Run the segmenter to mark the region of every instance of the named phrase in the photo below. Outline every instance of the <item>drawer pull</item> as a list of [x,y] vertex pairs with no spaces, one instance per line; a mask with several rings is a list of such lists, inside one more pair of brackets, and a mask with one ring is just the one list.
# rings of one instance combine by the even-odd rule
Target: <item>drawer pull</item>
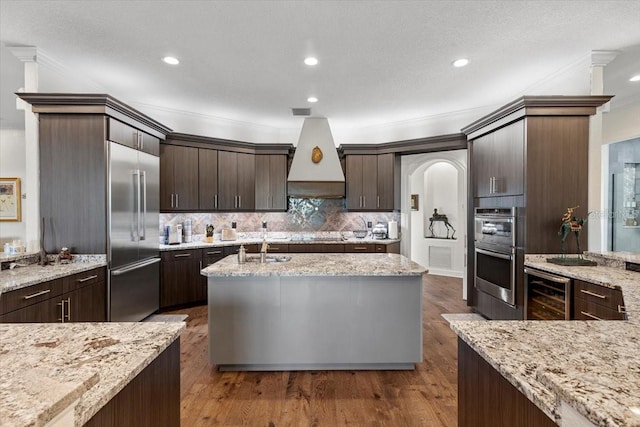
[[189,257],[192,255],[190,254],[178,254],[173,256],[175,257],[173,258],[185,257]]
[[78,279],[77,282],[81,283],[94,279],[98,277],[98,275],[93,275],[82,279]]
[[592,292],[587,290],[581,289],[580,292],[588,295],[596,297],[602,299],[606,299],[606,296]]
[[365,247],[355,247],[352,249],[357,250],[366,250],[369,248]]
[[40,296],[48,293],[52,291],[49,289],[48,289],[30,295],[24,296],[24,300],[28,300],[32,298]]
[[602,319],[587,312],[581,311],[581,314],[595,320],[602,320]]
[[222,251],[211,251],[207,252],[207,255],[218,255],[222,254]]

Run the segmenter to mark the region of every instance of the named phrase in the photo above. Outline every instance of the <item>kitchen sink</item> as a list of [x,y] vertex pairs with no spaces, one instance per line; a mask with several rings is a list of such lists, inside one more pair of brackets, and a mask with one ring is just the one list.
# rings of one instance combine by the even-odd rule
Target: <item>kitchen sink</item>
[[[267,255],[266,257],[266,261],[267,263],[278,262],[287,262],[291,260],[291,256],[275,255]],[[247,262],[255,262],[260,263],[260,258],[259,254],[258,256],[253,255],[251,256],[247,256],[246,259]]]

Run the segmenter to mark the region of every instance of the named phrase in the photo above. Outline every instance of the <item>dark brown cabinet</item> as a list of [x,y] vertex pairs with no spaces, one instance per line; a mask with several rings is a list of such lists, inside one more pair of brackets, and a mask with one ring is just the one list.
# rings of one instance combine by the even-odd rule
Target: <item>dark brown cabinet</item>
[[218,210],[218,151],[210,149],[198,149],[198,188],[199,210]]
[[44,323],[67,322],[102,322],[107,320],[106,303],[106,291],[105,268],[98,268],[84,272],[9,292],[2,296],[0,323]]
[[476,197],[506,196],[523,194],[524,190],[524,119],[490,133],[474,140],[473,163],[473,168],[477,173],[474,182],[474,193]]
[[625,320],[625,314],[621,311],[624,306],[622,291],[614,289],[578,280],[574,280],[573,305],[574,320]]
[[[596,108],[608,101],[611,96],[525,96],[511,102],[462,129],[468,140],[468,196],[467,241],[467,277],[475,278],[474,208],[515,208],[515,272],[515,305],[509,305],[470,285],[467,300],[480,313],[492,319],[524,319],[524,254],[540,254],[557,253],[559,246],[557,233],[560,225],[560,219],[568,207],[581,206],[578,216],[585,216],[588,203],[588,160],[590,115],[596,114]],[[585,227],[581,238],[583,242],[588,240],[587,231]]]
[[203,290],[203,285],[200,272],[202,268],[202,254],[200,249],[187,250],[167,251],[161,253],[160,309],[169,307],[194,303],[206,300],[206,289]]
[[250,154],[225,151],[219,151],[218,156],[218,180],[219,202],[219,209],[227,211],[251,211],[255,209],[255,164],[254,155]]
[[398,168],[394,153],[376,155],[366,154],[353,154],[345,156],[346,180],[346,201],[347,209],[353,211],[391,211],[396,208],[395,187],[396,189]]
[[255,210],[276,211],[286,211],[287,207],[287,155],[261,155],[255,155]]
[[198,195],[199,188],[198,183],[198,149],[196,148],[165,144],[160,145],[160,210],[165,212],[174,211],[197,210],[199,208]]
[[126,124],[112,118],[109,118],[109,134],[108,139],[111,141],[157,156],[159,155],[159,138],[155,137]]

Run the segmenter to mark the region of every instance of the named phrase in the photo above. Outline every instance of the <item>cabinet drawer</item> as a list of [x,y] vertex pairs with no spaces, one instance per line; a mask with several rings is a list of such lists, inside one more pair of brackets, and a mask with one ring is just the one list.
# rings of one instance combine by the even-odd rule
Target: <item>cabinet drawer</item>
[[378,253],[386,253],[387,251],[387,245],[381,244],[376,244],[375,247],[375,252]]
[[61,295],[63,291],[63,279],[57,279],[55,280],[46,282],[12,291],[2,294],[0,301],[0,314],[8,313],[52,298]]
[[347,253],[371,253],[375,251],[375,245],[371,244],[345,244],[344,247],[344,251]]
[[574,294],[576,299],[580,298],[591,303],[597,304],[616,311],[619,305],[624,306],[622,292],[619,290],[606,287],[578,280],[574,280]]
[[202,258],[210,258],[217,257],[222,258],[225,256],[224,253],[224,248],[222,247],[214,247],[210,248],[206,248],[201,250],[201,254]]
[[85,272],[79,273],[69,276],[63,278],[63,292],[69,292],[85,286],[92,285],[92,284],[105,281],[105,268],[97,268]]
[[624,320],[625,316],[624,313],[620,313],[617,309],[612,309],[596,303],[592,301],[581,298],[574,298],[574,316],[575,320]]
[[161,253],[161,260],[164,262],[171,262],[187,260],[196,260],[201,259],[201,250],[195,250],[184,250],[166,251]]
[[270,243],[268,247],[268,252],[281,253],[285,253],[289,251],[289,245],[287,244],[276,244]]

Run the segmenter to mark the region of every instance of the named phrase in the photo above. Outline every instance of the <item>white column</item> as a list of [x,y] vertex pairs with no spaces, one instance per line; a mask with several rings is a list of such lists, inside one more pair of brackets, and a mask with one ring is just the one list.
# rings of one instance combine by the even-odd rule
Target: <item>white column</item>
[[[25,222],[27,251],[36,251],[40,249],[40,218],[39,195],[40,191],[39,182],[39,143],[38,118],[31,110],[31,106],[18,99],[17,109],[24,109],[25,115],[25,150],[26,154],[25,177],[23,185],[23,191],[26,198],[23,202],[23,217]],[[37,47],[8,47],[14,55],[24,63],[24,92],[38,92],[38,74]]]
[[[592,213],[588,221],[588,251],[601,251],[606,250],[605,224],[607,215],[606,210],[607,203],[605,199],[607,191],[603,189],[604,178],[602,174],[602,149],[603,141],[602,130],[603,112],[608,111],[608,103],[598,109],[595,115],[590,118],[589,142],[588,183],[588,211]],[[591,51],[591,95],[604,95],[604,68],[609,63],[620,53],[616,51]]]

